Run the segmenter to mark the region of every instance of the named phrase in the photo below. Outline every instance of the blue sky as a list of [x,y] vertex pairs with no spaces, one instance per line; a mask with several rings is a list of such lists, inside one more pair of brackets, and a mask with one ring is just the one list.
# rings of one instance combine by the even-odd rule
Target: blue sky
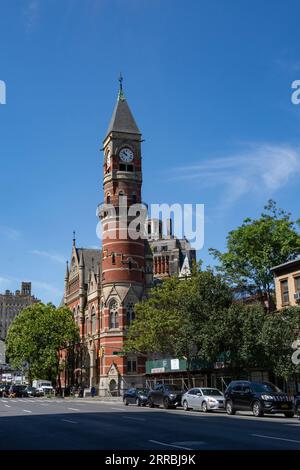
[[126,96],[145,139],[143,146],[143,200],[152,203],[205,203],[205,246],[198,255],[209,264],[208,247],[224,248],[227,232],[237,226],[245,216],[257,217],[269,198],[274,198],[279,205],[299,218],[300,126],[300,107],[291,104],[291,82],[300,78],[300,58],[299,1],[215,0],[2,0],[0,8],[0,80],[6,81],[7,105],[0,105],[0,150],[1,160],[0,183],[1,210],[0,225],[0,290],[18,288],[20,280],[32,280],[35,294],[45,301],[59,302],[62,296],[65,261],[70,256],[73,228],[77,233],[78,246],[94,247],[100,245],[96,235],[96,206],[102,199],[102,155],[99,151],[117,96],[119,71],[123,73]]

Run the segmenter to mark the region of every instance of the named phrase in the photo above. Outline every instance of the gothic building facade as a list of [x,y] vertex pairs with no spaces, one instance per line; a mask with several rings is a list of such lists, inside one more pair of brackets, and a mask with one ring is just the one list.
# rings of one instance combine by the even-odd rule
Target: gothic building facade
[[[134,204],[142,204],[142,174],[141,133],[132,114],[124,95],[121,81],[118,99],[103,144],[103,181],[104,203],[100,204],[98,213],[102,226],[102,250],[77,248],[74,236],[70,267],[67,263],[65,279],[64,304],[73,312],[74,319],[80,328],[81,343],[78,347],[72,362],[66,367],[69,371],[62,379],[62,383],[84,383],[88,388],[95,387],[99,395],[118,394],[129,386],[144,386],[145,359],[143,355],[132,354],[124,355],[123,350],[128,328],[135,317],[135,304],[146,296],[153,285],[153,259],[156,265],[154,276],[160,279],[175,274],[179,275],[184,263],[187,270],[196,255],[186,240],[178,240],[172,235],[165,237],[160,233],[158,237],[151,237],[151,229],[148,237],[140,236],[132,237],[128,235],[128,228],[133,218],[128,211]],[[124,206],[126,206],[126,220],[125,225],[122,217]]]

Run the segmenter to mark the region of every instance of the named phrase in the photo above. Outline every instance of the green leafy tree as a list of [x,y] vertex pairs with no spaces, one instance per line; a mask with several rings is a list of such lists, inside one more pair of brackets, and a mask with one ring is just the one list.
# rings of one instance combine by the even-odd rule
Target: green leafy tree
[[78,328],[74,322],[70,310],[66,308],[56,308],[51,304],[45,305],[41,303],[34,304],[24,309],[16,318],[10,327],[7,338],[7,354],[12,365],[17,368],[23,368],[25,362],[28,366],[29,379],[31,382],[33,378],[47,378],[53,381],[58,379],[60,387],[60,358],[59,351],[73,345],[79,340],[79,332]]
[[300,253],[300,237],[297,227],[299,220],[295,222],[291,219],[291,215],[280,209],[278,209],[274,201],[270,200],[263,213],[259,219],[245,219],[242,225],[236,229],[230,232],[227,238],[227,250],[224,254],[215,249],[211,249],[210,251],[220,264],[218,268],[226,277],[234,288],[240,291],[245,291],[251,294],[260,294],[261,298],[267,297],[269,308],[271,308],[272,302],[273,280],[273,274],[270,269],[275,266],[297,257]]
[[264,324],[259,337],[259,342],[264,345],[265,352],[267,356],[269,369],[273,371],[275,375],[287,380],[300,373],[300,365],[293,364],[292,357],[293,351],[292,344],[295,340],[300,339],[300,307],[289,307],[276,312],[274,314],[266,316]]
[[137,351],[143,353],[157,353],[168,356],[186,358],[189,365],[193,359],[205,359],[213,341],[211,337],[210,319],[215,315],[222,313],[223,309],[228,307],[232,301],[232,294],[228,286],[224,283],[219,275],[215,275],[211,270],[201,271],[199,265],[194,267],[191,277],[181,280],[176,277],[169,278],[152,291],[149,298],[136,306],[136,319],[130,328],[126,345],[126,351]]

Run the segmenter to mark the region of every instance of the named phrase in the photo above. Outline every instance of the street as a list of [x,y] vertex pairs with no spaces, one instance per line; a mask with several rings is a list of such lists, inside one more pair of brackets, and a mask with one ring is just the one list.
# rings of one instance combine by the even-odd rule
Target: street
[[0,450],[73,450],[95,449],[102,450],[203,450],[236,449],[244,450],[255,449],[300,450],[300,423],[296,418],[288,419],[277,415],[255,419],[250,413],[241,415],[229,416],[222,412],[206,413],[190,411],[186,412],[182,409],[172,410],[142,408],[134,406],[125,406],[120,402],[106,402],[90,399],[63,399],[31,398],[15,399],[1,398],[0,403]]

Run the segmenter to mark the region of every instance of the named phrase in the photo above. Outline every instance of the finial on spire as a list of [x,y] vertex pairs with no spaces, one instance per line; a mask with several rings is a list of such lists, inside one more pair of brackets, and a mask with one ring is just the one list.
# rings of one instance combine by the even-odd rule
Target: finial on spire
[[73,234],[73,245],[75,248],[76,244],[76,233],[74,229]]
[[125,100],[125,96],[123,90],[123,77],[121,71],[120,74],[118,81],[119,79],[119,91],[118,100]]

